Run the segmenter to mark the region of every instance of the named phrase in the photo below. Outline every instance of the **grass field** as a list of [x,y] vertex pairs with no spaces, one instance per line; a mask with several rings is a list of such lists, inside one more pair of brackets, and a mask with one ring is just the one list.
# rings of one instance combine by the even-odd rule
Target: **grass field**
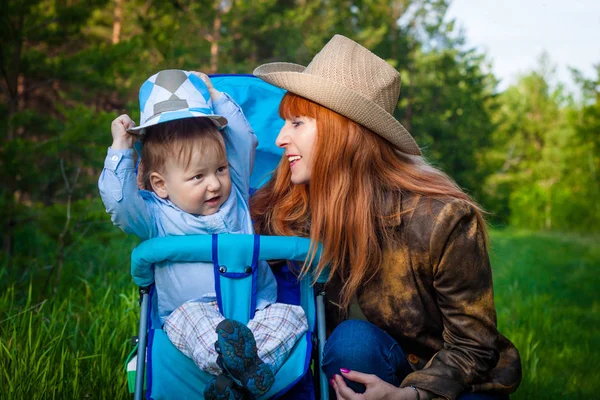
[[[113,399],[128,398],[123,363],[126,355],[131,349],[130,338],[135,332],[137,320],[137,292],[128,274],[129,254],[136,242],[116,233],[101,244],[85,242],[72,249],[68,255],[61,283],[53,296],[43,295],[46,260],[37,260],[28,271],[15,271],[5,265],[0,268],[0,399]],[[512,399],[566,399],[593,398],[600,390],[600,373],[597,368],[600,363],[600,306],[598,297],[600,264],[599,238],[505,230],[492,232],[491,236],[496,302],[500,330],[516,344],[522,355],[524,375],[522,385]]]
[[492,251],[491,255],[494,272],[495,297],[500,331],[515,343],[521,354],[523,366],[523,382],[513,399],[563,399],[596,398],[600,392],[600,372],[597,367],[600,363],[600,277],[600,238],[524,232],[506,231],[496,231],[491,234]]

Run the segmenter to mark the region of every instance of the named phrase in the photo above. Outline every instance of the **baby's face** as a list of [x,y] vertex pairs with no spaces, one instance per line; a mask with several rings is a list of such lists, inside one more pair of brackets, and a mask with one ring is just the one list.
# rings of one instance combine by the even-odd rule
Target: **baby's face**
[[165,165],[164,176],[168,197],[174,204],[187,213],[198,215],[211,215],[216,213],[229,196],[231,191],[231,180],[227,158],[223,155],[216,154],[216,152],[207,151],[201,153],[196,151],[187,167],[176,160],[170,161]]

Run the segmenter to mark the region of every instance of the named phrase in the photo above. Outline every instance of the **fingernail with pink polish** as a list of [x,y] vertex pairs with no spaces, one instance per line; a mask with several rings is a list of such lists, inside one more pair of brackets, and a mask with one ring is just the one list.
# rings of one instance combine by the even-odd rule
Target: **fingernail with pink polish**
[[329,382],[332,387],[334,384],[334,379],[330,379]]
[[340,368],[340,370],[342,373],[346,373],[346,374],[352,371],[348,370],[350,369],[344,368]]

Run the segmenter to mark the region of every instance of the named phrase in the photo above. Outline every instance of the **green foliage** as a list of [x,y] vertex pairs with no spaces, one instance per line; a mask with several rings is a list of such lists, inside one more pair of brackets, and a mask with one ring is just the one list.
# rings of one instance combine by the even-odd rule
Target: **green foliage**
[[[424,147],[423,152],[426,157],[456,180],[459,185],[469,190],[476,198],[480,198],[480,183],[486,172],[480,165],[481,155],[487,150],[494,127],[489,110],[495,104],[492,92],[495,82],[493,77],[483,72],[484,57],[470,50],[463,51],[451,48],[447,49],[434,49],[427,53],[419,54],[408,72],[409,80],[409,96],[401,101],[406,119],[418,142]],[[406,115],[410,106],[410,120]]]
[[[547,58],[540,59],[539,71],[523,76],[518,83],[500,95],[500,107],[495,115],[498,126],[493,135],[494,145],[487,153],[488,169],[493,172],[487,176],[485,187],[486,200],[494,213],[515,226],[536,229],[555,229],[571,231],[598,231],[600,224],[598,200],[600,196],[599,183],[596,172],[600,166],[598,154],[600,114],[597,98],[587,98],[583,106],[578,106],[564,95],[561,87],[551,88],[549,84],[552,68]],[[584,79],[582,86],[591,86]]]

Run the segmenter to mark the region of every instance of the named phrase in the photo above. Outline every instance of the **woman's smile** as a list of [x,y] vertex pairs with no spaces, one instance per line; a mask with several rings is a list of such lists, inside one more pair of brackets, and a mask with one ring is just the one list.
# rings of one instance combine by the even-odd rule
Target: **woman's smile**
[[288,155],[288,160],[290,163],[290,168],[298,162],[302,157],[298,155]]

